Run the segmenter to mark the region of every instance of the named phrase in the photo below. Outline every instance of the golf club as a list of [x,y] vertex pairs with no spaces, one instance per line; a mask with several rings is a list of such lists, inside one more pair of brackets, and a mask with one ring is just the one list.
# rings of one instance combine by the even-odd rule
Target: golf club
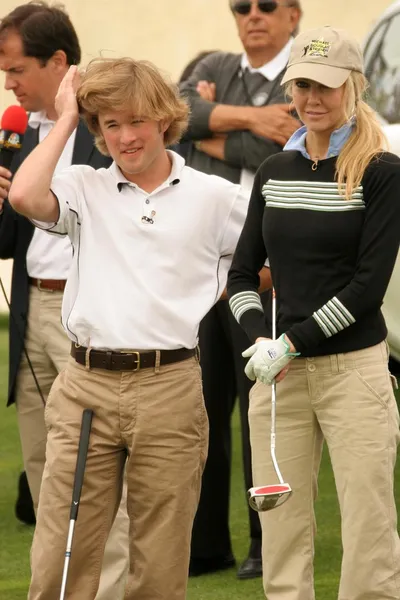
[[[274,379],[271,388],[271,423],[270,446],[270,454],[279,483],[265,486],[253,487],[248,490],[248,499],[251,508],[258,512],[264,512],[280,506],[288,500],[292,494],[292,490],[289,484],[284,482],[277,461],[275,452],[276,442],[276,383]],[[276,296],[274,288],[272,291],[272,339],[276,340]]]
[[86,463],[92,419],[94,414],[91,409],[85,409],[82,415],[82,419],[79,442],[76,466],[75,471],[74,483],[71,506],[70,513],[70,519],[62,580],[60,600],[65,600],[66,588],[68,573],[75,523],[77,519]]

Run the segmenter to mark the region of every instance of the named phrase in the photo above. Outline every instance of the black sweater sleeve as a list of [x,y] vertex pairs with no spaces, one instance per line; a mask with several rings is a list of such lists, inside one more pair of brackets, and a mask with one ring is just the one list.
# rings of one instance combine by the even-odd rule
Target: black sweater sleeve
[[319,345],[323,340],[338,333],[369,313],[380,308],[390,279],[399,249],[400,235],[400,159],[394,155],[386,153],[373,161],[368,168],[362,182],[366,208],[363,228],[359,246],[355,273],[349,284],[306,320],[291,327],[286,333],[300,353],[307,348]]
[[260,281],[259,273],[267,258],[262,232],[262,225],[265,203],[261,191],[261,175],[259,170],[256,174],[246,220],[238,242],[231,267],[228,276],[227,290],[230,307],[234,316],[243,328],[250,339],[254,341],[258,337],[269,337],[268,330],[266,326],[263,309],[258,291]]

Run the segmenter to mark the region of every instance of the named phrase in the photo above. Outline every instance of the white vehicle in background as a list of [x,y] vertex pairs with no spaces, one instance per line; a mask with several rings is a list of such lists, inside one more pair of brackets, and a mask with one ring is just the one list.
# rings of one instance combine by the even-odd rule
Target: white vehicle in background
[[[400,0],[396,0],[382,15],[367,37],[364,47],[366,74],[370,84],[368,102],[377,112],[381,118],[391,151],[400,156]],[[400,254],[399,254],[384,303],[383,310],[389,332],[388,339],[392,356],[400,363]],[[400,201],[400,188],[399,190],[399,203]]]

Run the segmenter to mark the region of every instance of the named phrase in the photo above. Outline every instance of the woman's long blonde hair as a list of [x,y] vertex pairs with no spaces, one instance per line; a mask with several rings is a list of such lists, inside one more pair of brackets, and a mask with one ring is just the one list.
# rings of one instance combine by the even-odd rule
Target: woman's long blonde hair
[[[368,84],[367,80],[362,73],[353,71],[345,84],[344,93],[345,116],[347,120],[354,118],[353,130],[348,140],[339,153],[336,166],[336,176],[340,194],[344,196],[347,200],[351,199],[354,191],[361,183],[365,172],[370,162],[387,148],[387,141],[373,109],[368,106],[364,99]],[[291,96],[293,81],[288,83],[287,90]]]
[[365,102],[364,98],[368,85],[366,78],[362,73],[353,71],[345,85],[344,99],[346,115],[348,119],[355,117],[354,130],[339,154],[336,167],[336,175],[340,193],[344,195],[347,199],[351,199],[353,192],[360,184],[369,163],[387,147],[387,141],[373,109]]

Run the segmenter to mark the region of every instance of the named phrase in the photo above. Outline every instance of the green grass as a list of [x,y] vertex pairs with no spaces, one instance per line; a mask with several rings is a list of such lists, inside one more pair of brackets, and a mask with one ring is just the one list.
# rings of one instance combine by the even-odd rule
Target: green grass
[[[0,600],[25,600],[29,583],[29,550],[32,537],[32,528],[21,525],[14,517],[14,507],[17,478],[22,466],[21,455],[14,408],[5,409],[7,374],[7,335],[4,328],[5,320],[0,318],[0,529]],[[318,532],[315,569],[316,573],[316,591],[318,600],[336,600],[340,567],[341,553],[339,511],[335,493],[334,482],[326,452],[321,467],[319,497],[317,505]],[[188,600],[247,600],[250,596],[255,600],[265,600],[260,580],[238,581],[233,569],[224,573],[196,578],[189,582]],[[241,468],[238,413],[234,414],[233,425],[234,452],[233,457],[231,514],[231,530],[235,556],[239,562],[245,558],[248,547],[248,529]],[[400,480],[400,463],[395,478]],[[397,497],[400,508],[400,492]]]

